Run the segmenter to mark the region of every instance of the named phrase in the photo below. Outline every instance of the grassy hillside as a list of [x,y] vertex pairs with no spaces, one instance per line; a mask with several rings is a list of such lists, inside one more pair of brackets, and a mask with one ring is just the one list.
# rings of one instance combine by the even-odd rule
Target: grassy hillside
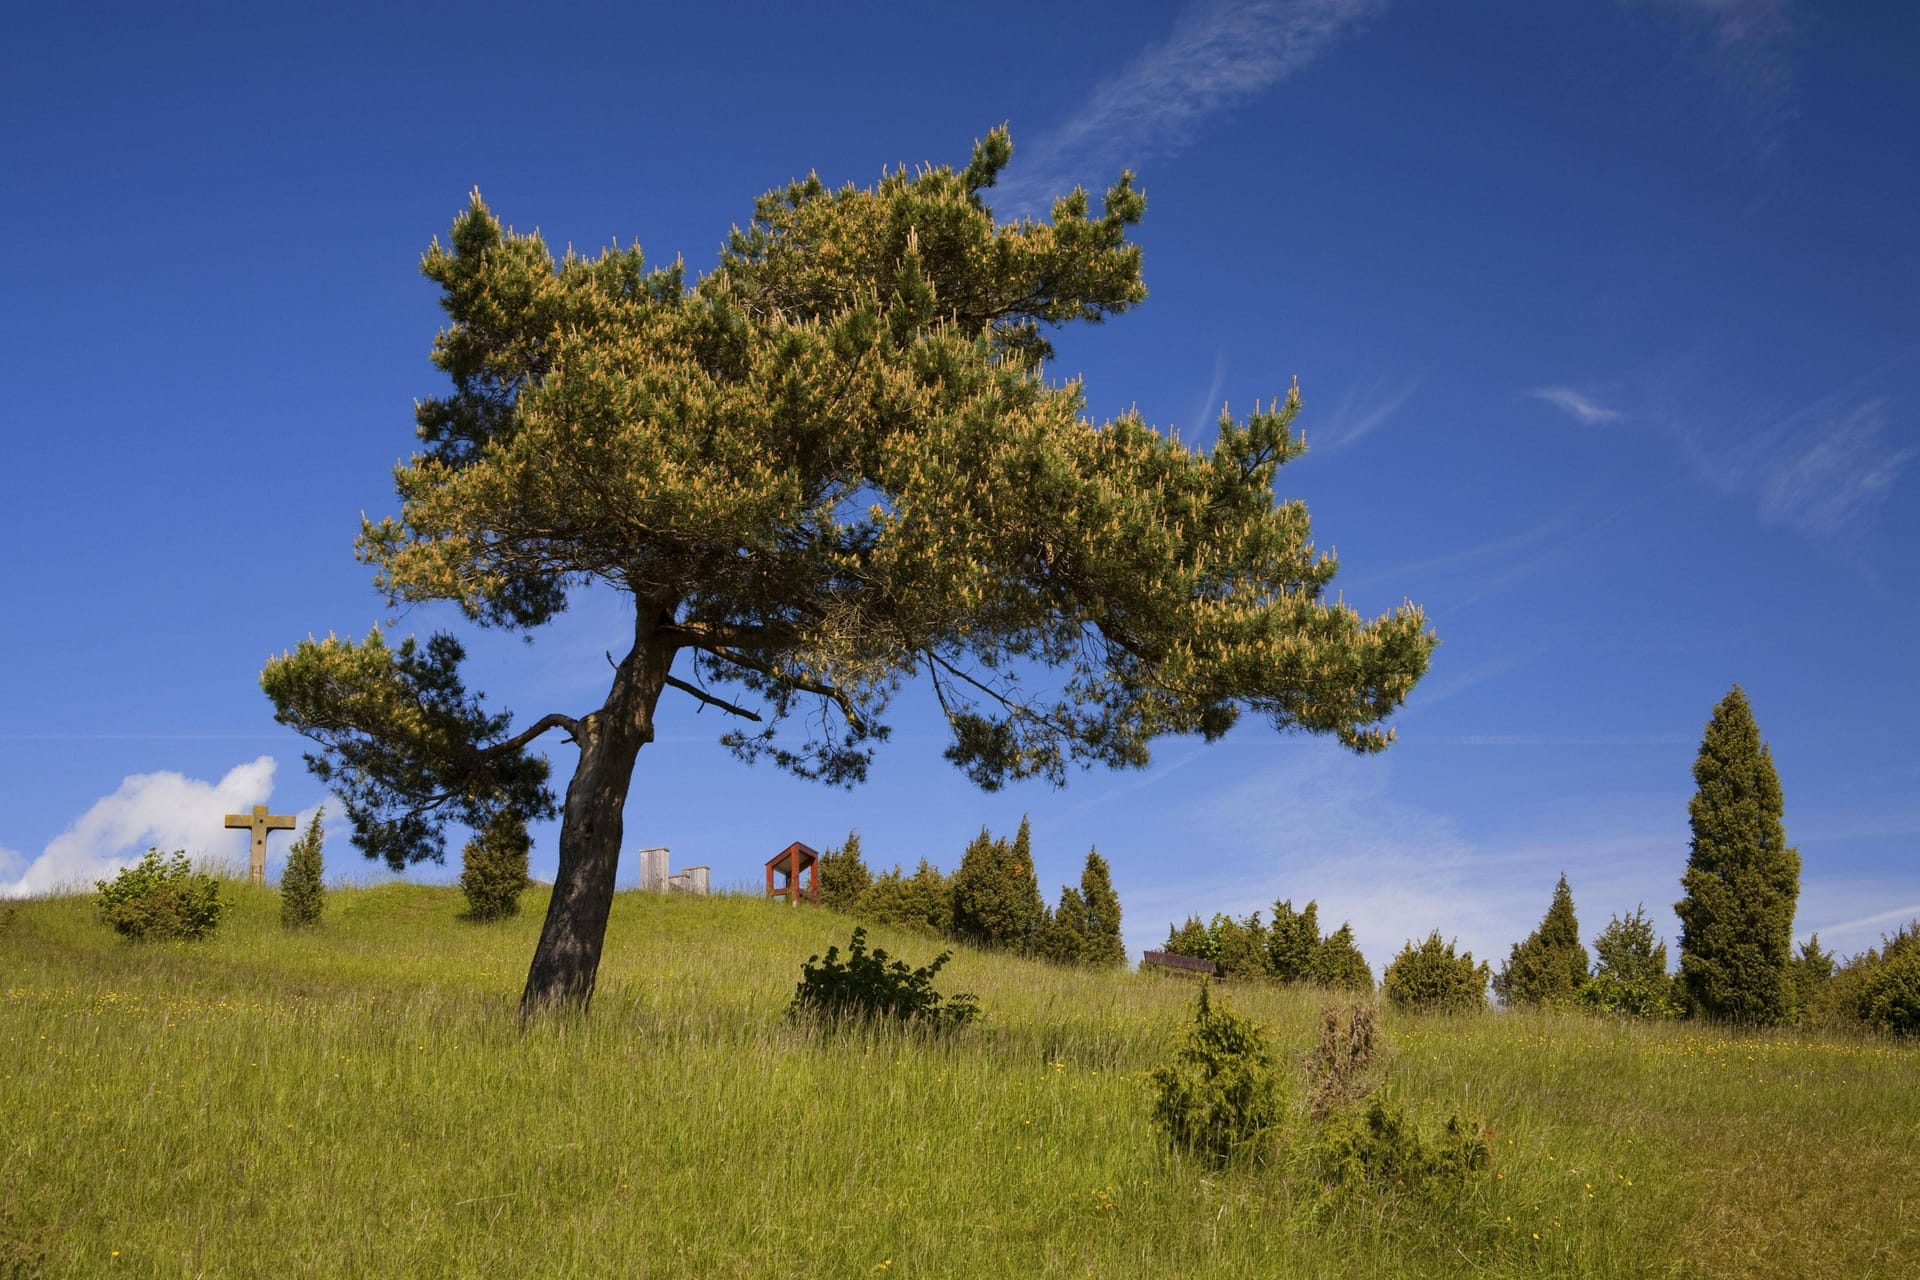
[[[1257,1173],[1214,1174],[1165,1152],[1149,1120],[1144,1075],[1187,1015],[1191,989],[1175,978],[1073,972],[962,950],[939,985],[979,995],[984,1021],[946,1043],[883,1035],[822,1041],[781,1017],[805,957],[847,937],[850,921],[746,898],[619,898],[594,1011],[587,1021],[518,1034],[513,1010],[545,901],[530,893],[520,918],[492,927],[459,922],[457,890],[401,884],[332,893],[319,932],[283,935],[273,892],[234,883],[237,910],[210,943],[131,946],[95,923],[87,898],[39,900],[0,910],[0,1275],[109,1276],[1281,1276],[1911,1276],[1920,1261],[1920,1053],[1881,1041],[1758,1036],[1530,1014],[1449,1020],[1384,1015],[1393,1089],[1436,1110],[1472,1110],[1494,1126],[1495,1167],[1457,1207],[1390,1201],[1316,1210],[1312,1188]],[[1321,1000],[1310,993],[1237,989],[1228,998],[1272,1027],[1290,1055],[1311,1043]],[[877,929],[874,941],[918,963],[940,949],[930,940]]]

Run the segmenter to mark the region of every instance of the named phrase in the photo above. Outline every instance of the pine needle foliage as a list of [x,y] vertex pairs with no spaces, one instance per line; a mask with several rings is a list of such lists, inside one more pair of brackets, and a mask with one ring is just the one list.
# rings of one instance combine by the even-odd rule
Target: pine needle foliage
[[484,923],[518,914],[519,898],[527,883],[531,840],[524,821],[512,810],[502,810],[463,849],[463,868],[458,882],[467,902],[466,917]]
[[1688,807],[1692,836],[1688,867],[1682,879],[1685,897],[1674,907],[1681,921],[1679,981],[1690,1010],[1702,1017],[1760,1026],[1778,1025],[1790,1019],[1796,1004],[1792,979],[1792,929],[1799,887],[1799,852],[1786,844],[1782,820],[1784,801],[1780,782],[1744,692],[1736,685],[1713,710],[1692,770],[1697,789]]
[[325,809],[322,805],[314,814],[302,835],[292,843],[280,884],[282,927],[290,929],[312,928],[319,923],[325,904],[322,822]]
[[[1051,328],[1121,315],[1145,299],[1140,247],[1127,239],[1147,207],[1127,172],[1096,203],[1076,188],[1040,218],[996,219],[989,195],[1014,148],[1004,128],[979,141],[968,164],[887,171],[873,186],[832,189],[812,175],[761,195],[704,276],[647,264],[637,244],[556,257],[541,237],[507,228],[477,193],[422,261],[449,318],[432,355],[451,387],[417,402],[418,450],[395,470],[401,512],[363,525],[357,549],[394,605],[451,601],[472,624],[532,632],[594,586],[627,603],[603,700],[549,711],[516,730],[464,686],[456,640],[310,639],[267,664],[260,679],[279,719],[319,744],[309,761],[344,800],[358,847],[397,866],[442,856],[448,819],[476,830],[503,807],[532,820],[562,808],[555,893],[522,999],[523,1013],[590,1000],[618,866],[618,815],[667,689],[740,720],[721,740],[735,754],[836,786],[863,781],[897,695],[911,687],[937,705],[950,734],[945,756],[984,789],[1094,766],[1140,767],[1167,734],[1217,739],[1249,712],[1281,730],[1329,734],[1361,754],[1389,745],[1387,721],[1425,672],[1435,640],[1416,605],[1367,620],[1329,592],[1338,564],[1315,546],[1305,505],[1275,498],[1278,468],[1303,453],[1297,386],[1238,420],[1226,415],[1204,453],[1131,414],[1091,421],[1079,382],[1048,379]],[[558,730],[579,749],[561,808],[534,741]]]
[[1589,956],[1581,940],[1572,895],[1565,873],[1561,874],[1544,920],[1527,938],[1513,946],[1511,953],[1493,979],[1493,992],[1505,1006],[1518,1007],[1545,1005],[1562,1007],[1572,1002],[1589,977]]

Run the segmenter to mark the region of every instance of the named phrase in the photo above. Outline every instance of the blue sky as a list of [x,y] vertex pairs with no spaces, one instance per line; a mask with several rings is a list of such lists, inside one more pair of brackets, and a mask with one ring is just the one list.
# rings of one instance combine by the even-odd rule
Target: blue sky
[[[392,511],[391,466],[411,448],[411,400],[439,387],[426,355],[441,316],[417,258],[477,185],[503,219],[591,251],[617,238],[702,271],[757,192],[805,173],[865,184],[896,163],[963,163],[976,136],[1009,120],[1017,153],[996,201],[1009,214],[1133,166],[1146,193],[1144,306],[1104,327],[1063,332],[1054,374],[1083,376],[1094,415],[1128,408],[1202,441],[1223,400],[1241,411],[1300,378],[1310,453],[1279,476],[1343,563],[1337,586],[1364,613],[1420,601],[1443,641],[1382,758],[1245,724],[1216,746],[1167,741],[1149,769],[980,794],[944,762],[928,699],[908,699],[866,787],[836,792],[739,764],[717,747],[718,716],[670,693],[627,806],[627,838],[738,884],[792,838],[824,847],[858,826],[871,862],[955,861],[971,834],[1031,816],[1044,885],[1073,880],[1090,845],[1112,860],[1135,950],[1187,915],[1317,898],[1329,923],[1349,918],[1374,965],[1432,927],[1496,959],[1537,921],[1564,869],[1588,935],[1643,901],[1672,938],[1694,752],[1713,703],[1740,682],[1777,760],[1804,868],[1798,930],[1853,952],[1920,911],[1920,641],[1920,249],[1911,211],[1920,204],[1920,11],[1898,3],[1825,8],[1793,0],[1221,1],[1034,8],[1012,20],[966,5],[730,6],[726,18],[629,6],[430,10],[63,6],[16,18],[0,62],[0,270],[5,449],[0,498],[0,893],[87,882],[154,844],[237,861],[246,847],[219,815],[259,801],[304,815],[325,798],[255,683],[264,659],[310,634],[359,633],[389,615],[350,550],[360,514]],[[589,597],[535,642],[469,632],[477,684],[519,720],[598,705],[616,602]],[[335,875],[375,876],[336,827],[327,848]],[[399,621],[422,634],[454,618],[425,609]],[[533,858],[550,875],[556,831],[544,828]]]

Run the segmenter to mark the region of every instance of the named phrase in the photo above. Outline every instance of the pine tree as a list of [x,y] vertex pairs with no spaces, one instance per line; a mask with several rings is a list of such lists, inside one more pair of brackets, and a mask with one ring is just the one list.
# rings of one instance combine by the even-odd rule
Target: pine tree
[[1120,900],[1112,884],[1109,866],[1096,851],[1090,850],[1084,866],[1079,895],[1085,910],[1083,962],[1094,966],[1115,965],[1125,962],[1127,954],[1122,932],[1122,910]]
[[1527,938],[1513,947],[1509,958],[1493,979],[1493,990],[1502,1003],[1509,1006],[1562,1005],[1572,1000],[1589,976],[1589,956],[1581,941],[1573,900],[1566,876],[1562,872],[1543,923]]
[[858,831],[850,831],[844,846],[827,849],[818,860],[820,904],[836,911],[853,912],[860,897],[872,886],[873,876],[863,860]]
[[1791,945],[1800,869],[1799,852],[1786,844],[1782,822],[1783,794],[1774,766],[1743,691],[1736,685],[1714,709],[1692,770],[1698,790],[1688,806],[1692,836],[1689,863],[1682,881],[1686,896],[1674,908],[1682,923],[1680,985],[1691,1011],[1704,1016],[1753,1025],[1776,1025],[1791,1018],[1794,1006]]
[[290,846],[288,860],[280,882],[281,904],[281,925],[286,928],[308,928],[317,925],[324,907],[322,820],[325,809],[322,805],[314,814],[305,832]]
[[956,937],[976,944],[1022,950],[1029,949],[1035,942],[1046,913],[1032,861],[1029,824],[1025,817],[1013,842],[993,838],[985,828],[968,847],[953,878],[953,906],[952,931]]
[[468,903],[467,918],[479,921],[491,921],[517,914],[519,896],[527,882],[531,839],[524,822],[514,810],[503,809],[463,847],[463,868],[458,883]]
[[[358,550],[396,610],[443,600],[474,624],[530,633],[552,622],[583,589],[620,602],[604,696],[516,721],[467,689],[457,637],[307,640],[267,665],[260,680],[280,722],[316,741],[311,764],[344,804],[356,846],[397,868],[442,856],[447,822],[478,830],[501,808],[559,820],[555,882],[522,997],[523,1015],[590,1002],[617,880],[622,813],[644,745],[657,741],[679,696],[740,719],[721,742],[736,754],[837,786],[862,781],[910,676],[939,708],[951,761],[985,789],[1036,776],[1060,784],[1077,765],[1141,767],[1166,735],[1219,739],[1246,713],[1372,754],[1392,742],[1386,722],[1425,673],[1435,640],[1416,606],[1366,620],[1331,590],[1338,563],[1317,549],[1305,505],[1276,499],[1278,469],[1303,453],[1297,389],[1221,427],[1204,453],[1132,412],[1096,423],[1079,380],[1053,378],[1051,329],[1126,313],[1146,298],[1134,228],[1146,202],[1124,171],[1100,200],[1067,191],[1040,217],[996,217],[991,191],[1014,152],[1004,127],[979,140],[968,163],[893,170],[866,188],[791,181],[753,201],[705,273],[648,265],[637,245],[556,257],[539,233],[515,233],[476,195],[421,261],[448,317],[432,356],[450,384],[416,401],[417,444],[395,473],[401,509],[362,526]],[[571,776],[559,789],[537,742],[564,733]],[[1034,697],[1027,669],[1058,692]]]

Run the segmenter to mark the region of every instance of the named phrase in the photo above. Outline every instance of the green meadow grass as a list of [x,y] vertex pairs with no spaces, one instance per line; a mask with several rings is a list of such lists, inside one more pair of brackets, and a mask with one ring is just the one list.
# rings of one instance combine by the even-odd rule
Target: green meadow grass
[[[822,1038],[783,1019],[802,961],[849,936],[851,920],[747,898],[619,897],[592,1014],[519,1033],[514,1006],[546,901],[529,892],[520,917],[487,927],[460,921],[457,890],[400,883],[332,892],[317,932],[282,933],[275,893],[234,882],[235,910],[211,942],[129,945],[95,922],[88,897],[37,899],[0,912],[0,1276],[1098,1276],[1102,1277],[1351,1276],[1911,1276],[1920,1273],[1920,1052],[1887,1041],[1622,1024],[1554,1014],[1419,1018],[1383,1012],[1389,1086],[1433,1118],[1461,1109],[1493,1126],[1494,1167],[1455,1205],[1388,1199],[1323,1206],[1314,1186],[1273,1170],[1213,1171],[1167,1152],[1152,1125],[1144,1076],[1188,1016],[1192,987],[1161,975],[1075,972],[961,948],[939,986],[978,994],[983,1020],[946,1041],[889,1033]],[[1228,1001],[1267,1024],[1290,1062],[1311,1045],[1324,997],[1309,992],[1235,987]],[[941,949],[933,939],[875,928],[872,941],[918,964]]]

